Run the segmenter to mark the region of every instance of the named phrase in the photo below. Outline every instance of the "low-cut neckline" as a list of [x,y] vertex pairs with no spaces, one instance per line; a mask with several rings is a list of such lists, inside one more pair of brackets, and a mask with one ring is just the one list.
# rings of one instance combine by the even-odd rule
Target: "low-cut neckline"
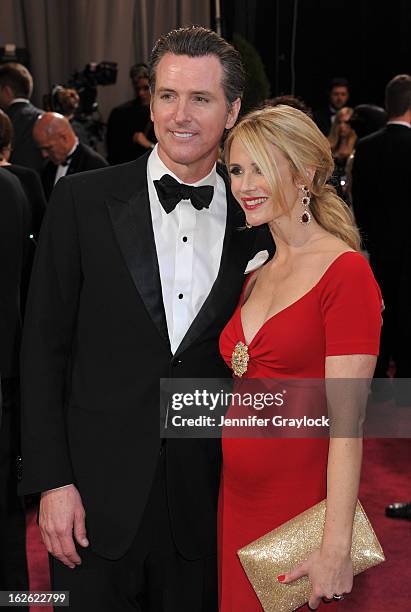
[[[335,263],[343,256],[349,253],[358,253],[355,251],[345,251],[336,256],[328,266],[316,283],[304,294],[276,313],[267,318],[255,334],[249,343],[246,342],[242,317],[242,309],[246,302],[243,302],[243,296],[248,282],[246,283],[240,304],[239,313],[239,321],[244,342],[247,347],[251,346],[267,324],[278,316],[290,309],[312,293],[318,286]],[[253,287],[246,301],[249,299],[254,288]]]

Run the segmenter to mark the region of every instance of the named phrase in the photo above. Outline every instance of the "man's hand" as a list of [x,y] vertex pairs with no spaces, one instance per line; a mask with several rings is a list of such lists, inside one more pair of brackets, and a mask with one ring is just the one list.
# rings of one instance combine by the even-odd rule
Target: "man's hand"
[[41,496],[39,516],[39,525],[44,543],[49,553],[72,569],[77,565],[81,564],[81,559],[77,553],[73,538],[73,532],[76,540],[82,547],[87,547],[89,543],[86,536],[85,521],[85,512],[80,495],[76,487],[72,484],[68,486],[43,492]]

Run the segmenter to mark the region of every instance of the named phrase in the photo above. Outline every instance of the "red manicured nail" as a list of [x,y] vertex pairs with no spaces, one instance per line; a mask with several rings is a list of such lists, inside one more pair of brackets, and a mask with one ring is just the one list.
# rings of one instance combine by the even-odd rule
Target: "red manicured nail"
[[279,582],[283,582],[285,579],[285,575],[281,575],[277,577],[277,579]]

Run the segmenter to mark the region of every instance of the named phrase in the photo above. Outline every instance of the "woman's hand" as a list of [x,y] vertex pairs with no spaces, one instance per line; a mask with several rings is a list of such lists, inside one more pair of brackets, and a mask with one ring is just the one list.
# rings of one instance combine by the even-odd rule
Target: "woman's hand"
[[328,550],[316,549],[304,562],[286,574],[284,578],[279,581],[283,584],[288,584],[303,576],[308,576],[312,585],[312,590],[308,604],[310,608],[314,610],[318,608],[322,598],[326,600],[332,600],[334,595],[340,595],[351,592],[353,583],[353,567],[350,555],[344,554],[335,550]]

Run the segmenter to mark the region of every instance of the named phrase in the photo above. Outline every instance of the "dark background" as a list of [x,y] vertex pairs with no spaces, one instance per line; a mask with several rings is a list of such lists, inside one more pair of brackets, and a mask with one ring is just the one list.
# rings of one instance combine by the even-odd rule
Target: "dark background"
[[313,108],[324,102],[326,85],[333,76],[345,76],[351,84],[351,105],[361,103],[374,103],[383,105],[385,84],[396,74],[411,72],[411,0],[391,0],[382,3],[370,0],[222,0],[222,35],[231,40],[234,32],[240,34],[255,46],[262,58],[271,86],[271,96],[291,93],[292,81],[292,72],[291,68],[293,19],[296,15],[295,40],[295,94],[300,96]]

